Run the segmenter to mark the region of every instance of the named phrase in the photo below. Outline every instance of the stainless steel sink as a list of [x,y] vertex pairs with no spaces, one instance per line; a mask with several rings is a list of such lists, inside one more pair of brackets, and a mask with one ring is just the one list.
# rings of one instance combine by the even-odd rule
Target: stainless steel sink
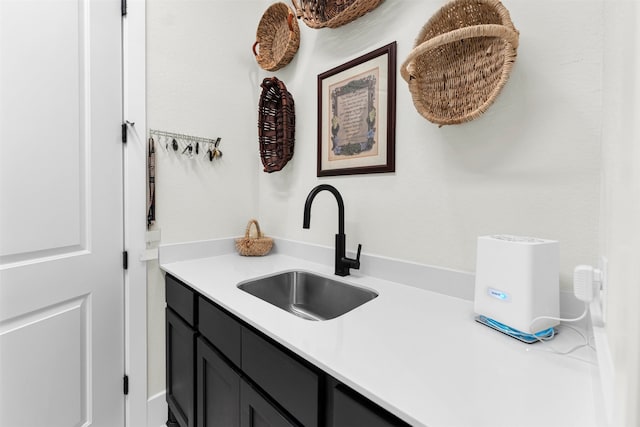
[[359,287],[304,271],[290,271],[266,277],[247,281],[236,285],[242,290],[301,318],[309,320],[326,320],[336,318],[377,297],[377,293],[371,290]]

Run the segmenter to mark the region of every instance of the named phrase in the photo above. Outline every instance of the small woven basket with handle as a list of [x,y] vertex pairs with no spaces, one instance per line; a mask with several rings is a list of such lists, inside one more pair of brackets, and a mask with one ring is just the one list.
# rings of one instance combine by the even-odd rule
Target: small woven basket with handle
[[252,48],[255,58],[261,68],[270,71],[275,71],[287,65],[292,60],[299,48],[300,40],[300,32],[298,24],[291,9],[285,3],[279,2],[270,6],[264,13],[259,23],[256,33],[256,40]]
[[[264,236],[260,228],[258,221],[252,218],[247,225],[244,237],[236,239],[236,248],[239,254],[243,256],[263,256],[269,253],[273,245],[273,239],[269,237]],[[255,237],[251,237],[251,227],[255,225],[256,233]]]
[[516,55],[520,35],[511,20],[508,10],[497,0],[453,0],[444,6],[425,24],[416,40],[415,47],[410,53],[400,69],[403,79],[407,82],[417,111],[428,120],[441,126],[467,122],[476,118],[486,111],[496,98],[509,77]]
[[376,7],[385,0],[292,0],[298,18],[301,18],[305,24],[311,28],[318,29],[326,27],[331,28],[336,28],[351,22],[376,8]]

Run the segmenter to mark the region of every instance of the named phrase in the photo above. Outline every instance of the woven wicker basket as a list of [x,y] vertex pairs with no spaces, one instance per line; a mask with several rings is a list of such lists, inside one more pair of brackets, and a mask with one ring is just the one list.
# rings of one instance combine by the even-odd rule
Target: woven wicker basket
[[[251,219],[247,225],[244,237],[236,239],[236,248],[239,254],[243,256],[263,256],[269,253],[273,245],[273,239],[263,235],[257,220]],[[251,227],[255,225],[257,237],[250,237]]]
[[351,22],[377,7],[383,0],[292,0],[298,18],[301,18],[305,24],[311,28],[317,29],[326,27],[331,28],[335,28]]
[[[256,34],[256,40],[252,48],[256,60],[263,69],[270,71],[275,71],[287,65],[295,55],[299,47],[300,41],[300,32],[298,24],[291,9],[284,3],[280,2],[272,5],[265,11],[259,23]],[[259,47],[259,52],[255,49]]]
[[418,37],[414,48],[401,67],[401,75],[408,84],[417,111],[428,120],[441,126],[461,123],[473,120],[482,114],[492,104],[509,77],[516,55],[520,35],[511,20],[508,10],[497,0],[454,0],[442,7],[423,27]]
[[258,112],[259,117],[258,128],[260,155],[264,168],[264,172],[270,173],[281,170],[293,156],[294,152],[295,130],[295,110],[294,101],[283,82],[274,77],[263,79]]

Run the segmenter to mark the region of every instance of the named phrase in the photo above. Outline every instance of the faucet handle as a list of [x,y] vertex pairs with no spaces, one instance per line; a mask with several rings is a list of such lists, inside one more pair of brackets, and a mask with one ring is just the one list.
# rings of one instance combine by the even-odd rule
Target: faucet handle
[[[340,259],[340,264],[342,268],[341,272],[347,272],[343,275],[349,275],[349,268],[356,269],[360,269],[360,258],[362,245],[360,243],[358,246],[356,258],[355,259],[349,258],[345,256]],[[341,274],[335,273],[339,275]]]
[[358,243],[358,247],[356,257],[354,260],[351,260],[351,268],[355,269],[359,269],[360,267],[360,258],[362,245]]

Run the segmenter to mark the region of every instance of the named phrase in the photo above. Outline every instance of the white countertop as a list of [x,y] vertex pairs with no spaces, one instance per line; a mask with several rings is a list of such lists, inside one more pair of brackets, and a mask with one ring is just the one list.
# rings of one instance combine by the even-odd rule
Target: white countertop
[[[379,297],[335,319],[317,322],[302,319],[238,289],[235,285],[245,280],[293,269],[301,269],[333,277],[333,267],[275,253],[265,257],[242,257],[234,253],[197,259],[161,263],[162,268],[248,323],[389,411],[415,426],[480,426],[583,427],[604,425],[595,351],[588,347],[566,356],[550,353],[544,344],[526,345],[475,322],[472,301],[445,295],[368,276],[365,271],[354,270],[344,281],[378,291]],[[583,340],[575,332],[565,329],[552,342],[559,349],[567,349]]]

